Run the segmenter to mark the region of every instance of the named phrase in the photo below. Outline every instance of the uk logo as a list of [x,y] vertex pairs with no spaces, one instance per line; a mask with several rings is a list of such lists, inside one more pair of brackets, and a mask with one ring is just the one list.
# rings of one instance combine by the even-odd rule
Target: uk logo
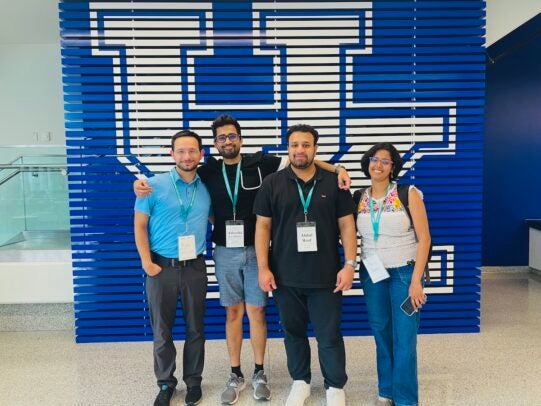
[[[416,162],[426,156],[453,156],[456,151],[457,101],[440,99],[428,101],[415,97],[418,90],[415,47],[415,38],[405,37],[410,54],[393,61],[387,54],[385,36],[377,43],[373,34],[379,22],[372,2],[347,1],[335,2],[247,2],[239,7],[235,21],[230,18],[234,10],[222,10],[223,3],[201,2],[93,2],[89,4],[92,54],[111,58],[113,68],[116,151],[119,162],[135,175],[145,172],[160,172],[170,161],[164,148],[174,129],[193,128],[205,138],[211,139],[209,123],[218,111],[234,112],[243,126],[244,152],[261,150],[284,154],[285,146],[283,136],[287,127],[301,122],[313,125],[320,133],[319,159],[336,161],[347,159],[352,179],[362,179],[359,162],[363,153],[373,144],[380,141],[391,141],[398,147],[406,162],[401,175],[414,169]],[[440,262],[432,264],[441,274],[434,276],[433,292],[450,293],[454,290],[447,281],[452,275],[454,246],[434,246],[435,258]],[[374,72],[381,63],[388,59],[388,71]],[[412,66],[402,72],[398,66],[398,60]],[[350,294],[361,294],[357,289]],[[363,181],[355,180],[360,187]]]

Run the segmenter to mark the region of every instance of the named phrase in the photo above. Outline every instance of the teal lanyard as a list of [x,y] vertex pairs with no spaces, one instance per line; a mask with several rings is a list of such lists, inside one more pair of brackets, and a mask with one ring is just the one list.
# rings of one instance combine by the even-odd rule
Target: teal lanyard
[[194,187],[193,192],[189,206],[185,207],[179,191],[176,185],[175,180],[173,173],[175,169],[173,168],[170,173],[171,181],[176,192],[177,196],[180,206],[180,211],[181,219],[186,225],[187,230],[187,219],[193,205],[198,185],[198,183],[196,180]]
[[233,220],[236,220],[236,206],[238,198],[238,193],[240,180],[241,160],[238,163],[236,171],[235,185],[234,194],[232,194],[231,189],[227,175],[225,167],[225,162],[223,162],[222,168],[222,172],[227,192],[232,203],[233,207]]
[[383,212],[385,200],[393,184],[390,182],[386,190],[386,192],[382,202],[378,208],[377,215],[374,211],[374,207],[373,198],[369,195],[369,206],[371,219],[374,235],[374,240],[377,241],[379,237],[379,228],[381,216]]
[[295,180],[297,184],[298,191],[303,207],[304,214],[305,218],[305,222],[307,222],[307,218],[308,208],[309,208],[312,197],[313,191],[317,182],[318,181],[314,180],[314,183],[310,190],[306,199],[307,200],[305,200],[303,191],[297,179],[295,179]]

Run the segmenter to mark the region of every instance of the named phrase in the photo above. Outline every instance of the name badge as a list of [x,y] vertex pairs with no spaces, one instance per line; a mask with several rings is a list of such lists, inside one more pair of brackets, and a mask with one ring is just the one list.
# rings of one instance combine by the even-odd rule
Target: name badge
[[178,260],[188,260],[196,258],[197,256],[196,250],[195,235],[189,235],[185,236],[178,236]]
[[226,247],[231,248],[244,247],[244,221],[240,220],[229,220],[225,222],[226,230]]
[[297,238],[298,252],[313,252],[317,251],[317,247],[316,222],[298,222],[296,226],[297,226]]
[[373,283],[377,283],[378,282],[386,279],[390,277],[390,276],[380,259],[377,255],[372,255],[363,260],[363,262]]

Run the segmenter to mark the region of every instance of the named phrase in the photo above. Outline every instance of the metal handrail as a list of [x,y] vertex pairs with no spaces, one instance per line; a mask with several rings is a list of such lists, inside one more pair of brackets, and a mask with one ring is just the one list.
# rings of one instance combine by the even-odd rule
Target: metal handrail
[[18,160],[21,159],[22,161],[23,156],[19,156],[10,162],[8,162],[8,165],[12,164]]
[[0,169],[15,169],[24,170],[41,169],[46,168],[57,169],[61,170],[62,169],[68,168],[68,164],[0,164]]
[[8,181],[20,173],[22,172],[19,170],[11,174],[6,176],[5,178],[0,180],[0,186],[1,186]]
[[6,176],[6,177],[0,180],[0,186],[1,186],[8,181],[13,178],[17,175],[23,172],[45,172],[44,169],[46,169],[46,172],[67,172],[66,168],[69,166],[67,165],[50,164],[34,165],[12,165],[0,164],[0,169],[11,169],[15,170],[15,172]]

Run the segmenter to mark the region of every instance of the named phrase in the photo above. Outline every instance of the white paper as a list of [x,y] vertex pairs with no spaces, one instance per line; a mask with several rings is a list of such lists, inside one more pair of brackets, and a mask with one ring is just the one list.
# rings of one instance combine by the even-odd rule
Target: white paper
[[244,247],[244,222],[240,220],[236,221],[226,221],[226,247],[231,248]]
[[189,235],[185,236],[178,236],[178,260],[188,260],[196,258],[197,256],[196,252],[195,235]]
[[376,283],[382,280],[389,278],[390,276],[380,259],[377,255],[373,255],[362,260],[366,268],[373,283]]
[[316,226],[315,222],[298,222],[297,225],[297,240],[298,252],[313,252],[317,251],[317,243]]

